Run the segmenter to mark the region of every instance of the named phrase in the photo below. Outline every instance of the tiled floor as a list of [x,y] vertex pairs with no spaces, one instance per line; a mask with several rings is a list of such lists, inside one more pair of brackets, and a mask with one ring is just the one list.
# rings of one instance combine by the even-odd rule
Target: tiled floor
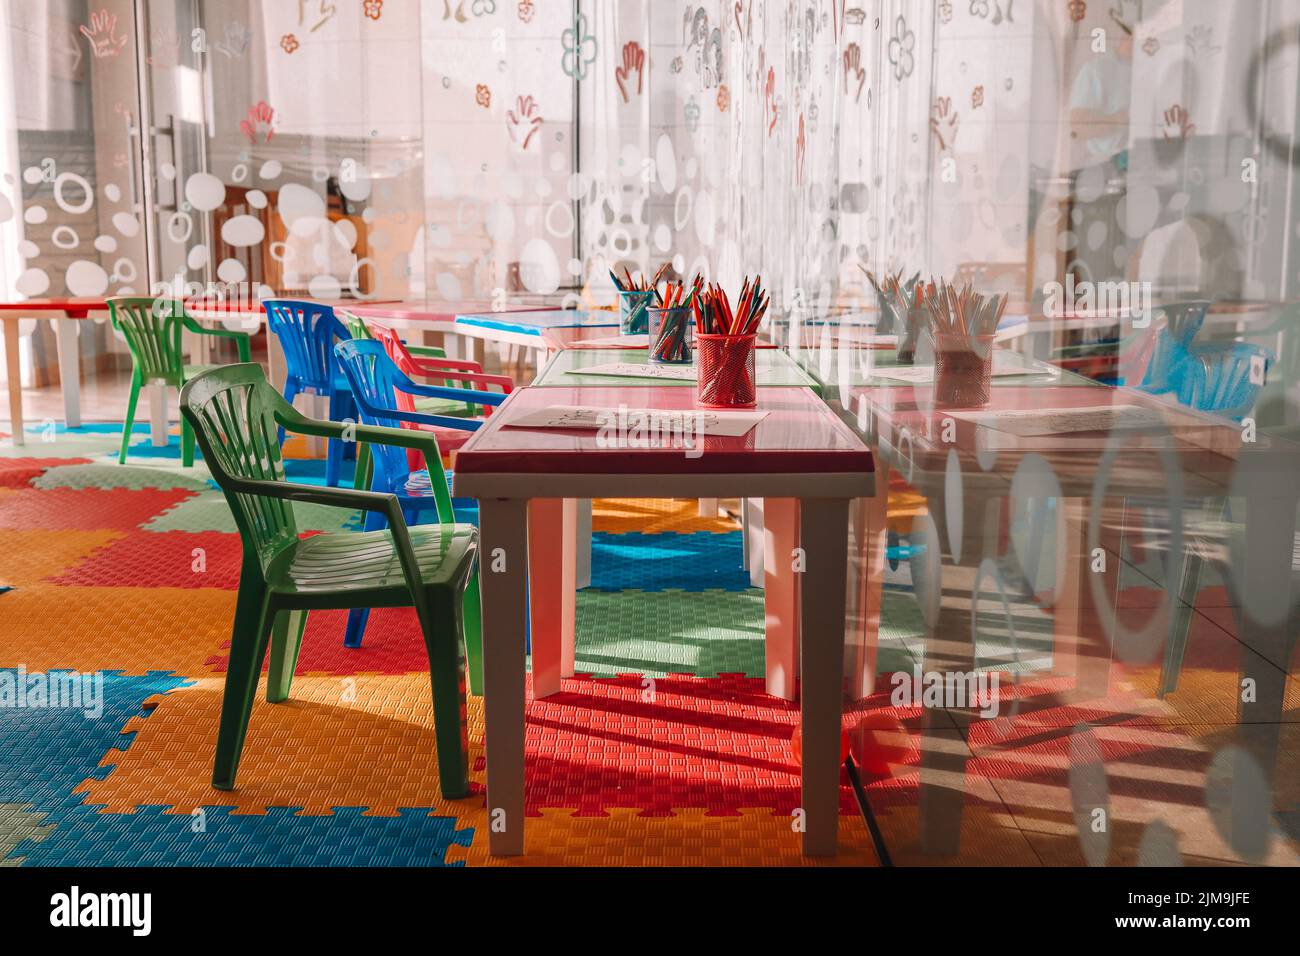
[[[100,714],[51,707],[0,707],[0,859],[4,864],[499,863],[487,856],[482,786],[481,699],[470,699],[473,794],[448,802],[438,792],[427,666],[416,622],[406,611],[375,612],[361,650],[342,648],[343,613],[312,614],[290,701],[256,705],[236,791],[210,788],[213,730],[219,706],[237,578],[238,541],[224,503],[201,467],[180,469],[175,444],[156,450],[141,431],[127,467],[115,463],[118,430],[91,426],[20,449],[0,446],[0,586],[0,682],[62,669],[104,674]],[[1008,669],[1006,635],[982,625],[976,659],[1000,664],[999,715],[988,719],[891,702],[889,675],[918,667],[927,647],[962,635],[928,637],[906,564],[887,576],[876,694],[846,713],[847,728],[869,713],[902,722],[888,761],[863,773],[868,798],[895,864],[1028,865],[1159,862],[1296,863],[1293,820],[1300,809],[1300,689],[1291,680],[1278,725],[1237,725],[1238,642],[1217,581],[1208,581],[1198,604],[1178,690],[1163,701],[1154,697],[1159,665],[1111,666],[1104,692],[1081,696],[1074,680],[1050,673],[1058,665],[1051,612],[1024,602],[1013,607],[1021,665]],[[700,519],[691,502],[605,501],[596,503],[593,585],[578,597],[578,678],[528,708],[529,826],[524,864],[805,864],[793,825],[799,771],[789,744],[798,709],[763,694],[763,599],[740,572],[740,533],[730,519]],[[877,865],[877,856],[848,786],[842,790],[840,865]],[[302,527],[329,531],[354,526],[356,517],[304,508]],[[944,606],[970,607],[969,583],[946,576]],[[319,481],[320,461],[291,461],[296,480]],[[854,733],[858,756],[884,753],[868,737]],[[1126,605],[1145,603],[1141,579],[1124,591]],[[1255,754],[1276,754],[1267,773]]]

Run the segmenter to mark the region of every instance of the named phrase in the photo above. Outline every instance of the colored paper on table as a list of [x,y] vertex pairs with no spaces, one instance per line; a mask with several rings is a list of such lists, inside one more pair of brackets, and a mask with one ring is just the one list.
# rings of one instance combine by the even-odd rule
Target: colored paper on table
[[[995,351],[991,373],[994,377],[1017,376],[1031,376],[1059,377],[1060,371],[1057,367],[1032,359],[1028,365],[1016,358],[1012,358],[1011,353]],[[877,367],[873,372],[876,377],[913,384],[929,384],[934,381],[935,367],[931,365]]]
[[642,377],[650,379],[682,381],[693,381],[697,378],[694,366],[682,365],[661,365],[617,362],[565,370],[566,375],[587,375],[629,377]]
[[706,435],[736,437],[744,435],[767,416],[769,412],[759,410],[728,412],[698,409],[681,409],[677,410],[556,405],[534,410],[509,421],[509,427],[551,428],[583,430],[616,429],[626,435],[641,431],[702,433]]
[[1058,408],[971,412],[951,411],[952,417],[972,422],[996,430],[1022,437],[1034,437],[1125,429],[1149,428],[1163,424],[1164,419],[1158,410],[1135,405],[1110,405],[1075,408]]

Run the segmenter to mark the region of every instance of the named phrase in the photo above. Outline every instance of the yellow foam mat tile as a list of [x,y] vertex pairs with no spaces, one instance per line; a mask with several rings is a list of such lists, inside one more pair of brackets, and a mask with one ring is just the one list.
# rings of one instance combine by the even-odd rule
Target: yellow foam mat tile
[[313,439],[308,436],[286,433],[281,450],[282,459],[325,459],[324,442],[321,439],[321,450],[317,451],[313,449]]
[[67,570],[98,549],[124,536],[122,532],[107,530],[85,531],[63,530],[45,530],[19,531],[4,531],[4,543],[0,550],[0,586],[23,587],[34,584]]
[[889,530],[905,535],[911,533],[914,519],[927,513],[927,500],[924,495],[911,491],[891,491],[888,495],[886,522]]
[[[1219,668],[1183,667],[1179,673],[1177,688],[1160,701],[1156,696],[1160,685],[1161,667],[1157,665],[1130,667],[1124,675],[1122,690],[1131,691],[1136,697],[1159,704],[1151,715],[1155,722],[1167,725],[1195,723],[1214,724],[1231,724],[1238,720],[1242,690],[1238,672]],[[1300,723],[1300,680],[1288,678],[1279,720],[1283,723]],[[1254,653],[1242,648],[1242,654]]]
[[600,532],[623,533],[631,532],[652,533],[670,532],[689,533],[702,531],[715,532],[733,532],[739,529],[738,523],[729,517],[702,518],[698,514],[698,502],[694,499],[595,499],[593,503],[592,530]]
[[605,817],[577,817],[572,810],[544,809],[539,817],[528,817],[525,829],[525,853],[517,857],[492,857],[489,852],[489,832],[476,819],[472,845],[449,847],[447,863],[462,861],[473,866],[879,866],[865,822],[859,817],[841,816],[838,854],[828,859],[803,856],[801,835],[792,830],[791,819],[764,809],[744,809],[736,816],[709,816],[704,809],[679,809],[670,817],[644,817],[634,808],[611,809]]
[[224,678],[212,676],[158,698],[152,714],[128,722],[123,732],[136,734],[127,750],[107,753],[101,765],[115,765],[104,780],[86,780],[76,792],[85,793],[87,804],[104,804],[108,812],[130,812],[142,805],[170,806],[173,813],[188,813],[199,806],[231,806],[234,813],[263,814],[268,807],[298,807],[305,815],[328,815],[334,807],[364,807],[371,816],[394,816],[404,807],[430,807],[439,815],[461,818],[483,809],[481,758],[483,754],[482,698],[468,698],[471,779],[475,791],[466,799],[448,802],[440,795],[431,690],[427,673],[392,676],[295,677],[289,700],[278,704],[266,703],[264,678],[253,709],[234,792],[211,788],[212,763]]
[[236,592],[214,589],[69,587],[39,585],[18,589],[0,598],[0,666],[24,665],[33,672],[56,668],[118,671],[135,676],[154,671],[173,672],[187,676],[203,676],[213,672],[205,661],[219,653],[223,643],[229,639]]

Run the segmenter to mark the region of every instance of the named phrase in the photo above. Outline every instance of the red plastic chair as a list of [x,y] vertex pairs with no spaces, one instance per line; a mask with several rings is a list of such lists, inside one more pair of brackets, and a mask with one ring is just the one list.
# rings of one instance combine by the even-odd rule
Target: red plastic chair
[[[509,376],[486,374],[477,362],[427,357],[413,355],[395,330],[375,323],[369,323],[369,329],[402,373],[414,380],[425,379],[446,387],[488,392],[495,391],[494,386],[503,394],[511,394],[514,382]],[[467,442],[472,432],[451,428],[423,424],[403,423],[407,426],[430,432],[436,436],[440,448],[445,452],[457,449]],[[399,390],[395,395],[399,412],[417,412],[416,398]],[[491,406],[466,405],[464,416],[481,421],[491,414]],[[412,467],[419,468],[419,462],[413,462]]]

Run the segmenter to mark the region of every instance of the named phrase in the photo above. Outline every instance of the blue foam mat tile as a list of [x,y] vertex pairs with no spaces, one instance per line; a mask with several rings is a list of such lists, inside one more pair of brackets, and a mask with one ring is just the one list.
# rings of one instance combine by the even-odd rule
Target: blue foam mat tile
[[648,534],[639,532],[618,533],[596,532],[592,534],[591,589],[606,591],[633,589],[644,591],[677,590],[692,592],[710,590],[743,591],[750,588],[749,572],[742,568],[742,532],[709,532]]
[[299,808],[273,807],[264,815],[233,814],[230,807],[202,808],[202,813],[170,814],[167,807],[147,806],[131,814],[105,814],[87,806],[52,812],[42,823],[55,825],[53,830],[19,842],[12,855],[28,866],[464,866],[463,862],[448,863],[444,857],[451,845],[470,846],[473,829],[459,829],[455,817],[431,816],[429,809],[403,808],[396,817],[365,816],[363,808],[336,808],[331,816],[299,816]]
[[[0,803],[27,805],[41,811],[81,804],[84,796],[71,792],[87,778],[103,779],[113,767],[98,765],[108,750],[127,748],[134,736],[121,731],[131,717],[149,713],[142,705],[146,699],[192,683],[189,679],[170,673],[154,672],[141,676],[129,676],[116,672],[103,672],[101,712],[89,718],[82,709],[43,706],[0,704]],[[34,676],[14,668],[1,668],[0,675],[11,675],[4,685]],[[50,673],[68,673],[67,668]]]

